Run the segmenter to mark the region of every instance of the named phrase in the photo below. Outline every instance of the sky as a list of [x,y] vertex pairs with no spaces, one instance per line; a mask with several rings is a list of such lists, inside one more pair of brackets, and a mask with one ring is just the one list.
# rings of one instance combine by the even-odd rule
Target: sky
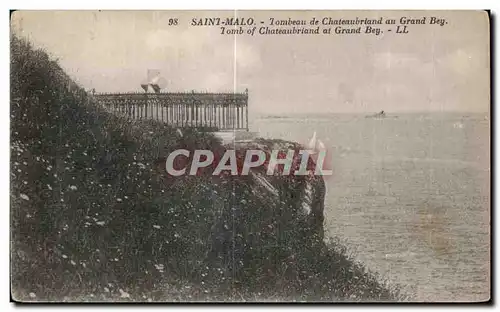
[[[471,11],[254,11],[16,11],[11,18],[11,30],[18,35],[27,38],[36,46],[46,49],[77,82],[88,90],[94,88],[98,92],[127,92],[140,91],[148,69],[158,69],[167,82],[165,91],[191,91],[228,92],[249,90],[249,109],[255,113],[283,114],[294,113],[363,113],[380,111],[393,112],[463,111],[472,112],[488,112],[490,103],[489,20],[485,12]],[[276,36],[221,35],[219,27],[198,27],[190,25],[192,18],[236,16],[266,21],[271,17],[278,19],[306,19],[327,17],[348,19],[357,17],[394,18],[399,21],[402,16],[416,18],[436,16],[448,20],[448,25],[408,25],[408,34],[400,35],[386,32],[381,35],[312,35]],[[178,26],[168,26],[171,18],[178,18]],[[392,28],[382,24],[383,29]]]

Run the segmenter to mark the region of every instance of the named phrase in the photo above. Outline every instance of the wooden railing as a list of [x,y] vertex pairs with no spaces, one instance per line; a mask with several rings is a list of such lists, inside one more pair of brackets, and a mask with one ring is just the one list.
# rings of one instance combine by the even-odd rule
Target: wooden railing
[[244,129],[248,131],[248,93],[214,93],[192,92],[166,93],[146,93],[101,93],[92,95],[96,100],[109,111],[135,119],[154,119],[178,127],[189,127],[210,128],[220,130]]

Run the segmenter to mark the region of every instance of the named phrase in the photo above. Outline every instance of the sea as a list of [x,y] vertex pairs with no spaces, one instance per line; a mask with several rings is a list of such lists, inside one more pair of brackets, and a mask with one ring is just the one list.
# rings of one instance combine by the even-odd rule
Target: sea
[[307,143],[316,131],[316,138],[323,142],[331,159],[334,174],[325,177],[327,188],[325,203],[325,230],[328,238],[337,240],[346,246],[353,258],[360,261],[381,280],[391,285],[397,285],[412,301],[441,302],[452,302],[484,301],[490,298],[490,128],[489,113],[423,113],[387,114],[385,118],[372,118],[359,114],[260,115],[250,119],[250,131],[255,131],[262,137]]

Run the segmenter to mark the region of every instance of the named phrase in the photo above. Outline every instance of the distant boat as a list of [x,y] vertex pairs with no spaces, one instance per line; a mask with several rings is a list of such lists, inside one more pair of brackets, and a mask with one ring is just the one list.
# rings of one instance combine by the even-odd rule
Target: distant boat
[[372,115],[368,115],[364,117],[366,118],[383,119],[389,118],[392,119],[396,119],[399,117],[395,115],[390,115],[388,116],[383,110],[380,112]]
[[386,116],[386,114],[383,109],[381,112],[371,115],[365,116],[365,118],[385,118]]

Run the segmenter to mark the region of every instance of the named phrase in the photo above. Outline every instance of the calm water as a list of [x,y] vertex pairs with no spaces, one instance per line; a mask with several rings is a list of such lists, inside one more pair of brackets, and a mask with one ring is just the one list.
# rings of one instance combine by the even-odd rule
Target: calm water
[[426,301],[485,300],[489,298],[490,216],[490,170],[489,123],[484,114],[428,114],[401,114],[398,118],[368,119],[361,115],[298,116],[285,118],[266,117],[254,118],[250,126],[251,131],[259,132],[260,136],[307,143],[315,130],[330,151],[333,159],[334,175],[327,179],[326,224],[328,235],[340,238],[361,261],[383,278],[401,285],[415,300]]

